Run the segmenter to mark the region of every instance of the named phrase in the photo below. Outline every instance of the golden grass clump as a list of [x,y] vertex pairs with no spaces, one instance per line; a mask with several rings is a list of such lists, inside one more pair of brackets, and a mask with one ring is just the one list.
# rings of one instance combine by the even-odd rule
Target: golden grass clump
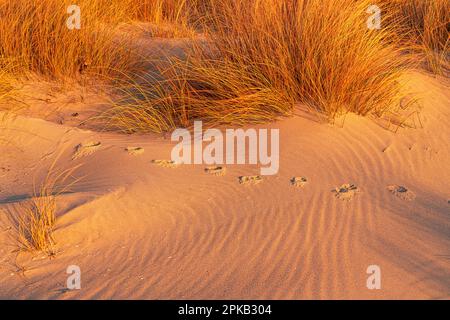
[[[231,78],[234,87],[251,89],[245,93],[252,95],[270,92],[270,104],[264,102],[265,94],[260,104],[272,108],[274,100],[288,101],[292,104],[301,102],[331,118],[343,112],[354,112],[362,115],[373,114],[381,115],[390,108],[398,96],[399,88],[398,80],[401,75],[403,68],[400,52],[392,42],[394,29],[388,26],[378,30],[369,30],[366,23],[369,16],[366,12],[372,1],[332,0],[321,1],[291,0],[275,1],[264,0],[230,1],[216,5],[217,12],[211,17],[215,31],[211,38],[211,46],[193,58],[188,66],[188,71],[193,72],[196,80],[208,87],[213,86],[220,90],[216,78]],[[199,95],[209,99],[211,95],[208,89],[208,95]],[[278,105],[277,111],[284,108]]]
[[19,218],[19,228],[18,226],[19,241],[23,248],[29,251],[43,251],[53,255],[54,251],[53,249],[54,243],[53,234],[56,218],[56,197],[48,190],[48,186],[42,186],[41,190],[39,190],[39,195],[35,195],[26,206],[25,204],[21,213],[24,215]]
[[97,1],[81,0],[77,2],[81,9],[81,29],[69,29],[66,22],[70,16],[67,8],[74,3],[69,0],[0,0],[0,57],[11,60],[25,69],[43,75],[55,78],[76,77],[83,73],[110,74],[115,70],[125,71],[131,67],[130,50],[115,37],[115,28],[126,16],[126,8],[117,2],[109,3],[103,0]]
[[[265,122],[290,113],[296,104],[303,104],[330,119],[342,113],[351,112],[363,115],[375,114],[380,117],[398,103],[400,87],[399,80],[406,65],[400,50],[395,44],[396,35],[394,26],[386,26],[379,30],[368,30],[367,23],[369,16],[366,12],[372,1],[334,0],[315,1],[297,0],[272,1],[268,0],[224,1],[208,0],[209,11],[204,19],[205,29],[209,30],[206,40],[194,42],[193,49],[187,53],[187,58],[172,58],[168,64],[155,66],[166,80],[140,84],[129,92],[127,100],[132,102],[117,106],[110,120],[125,131],[129,129],[157,131],[179,125],[187,126],[195,119],[201,119],[213,124],[236,124]],[[163,121],[162,127],[153,123]]]
[[148,30],[152,30],[153,36],[176,36],[192,34],[192,30],[189,26],[195,7],[196,0],[145,0],[141,1],[131,0],[80,0],[75,3],[81,10],[81,28],[70,30],[67,26],[67,21],[71,15],[68,11],[69,6],[74,5],[72,0],[0,0],[0,60],[12,61],[16,67],[16,72],[22,76],[36,74],[59,80],[80,80],[82,75],[99,76],[107,80],[114,80],[126,74],[138,74],[144,71],[141,49],[133,45],[135,35],[125,32],[121,27],[135,20],[154,23],[155,27],[143,26]]
[[403,44],[422,57],[426,67],[431,71],[437,74],[449,76],[450,67],[449,37],[450,27],[450,0],[400,0],[386,1],[386,10],[390,10],[395,13],[395,17],[401,28],[399,32],[402,36]]
[[130,79],[122,82],[116,91],[120,98],[113,102],[113,107],[96,119],[109,129],[126,133],[145,132],[165,133],[179,126],[188,127],[192,124],[193,119],[202,119],[208,126],[225,124],[240,125],[248,123],[261,123],[273,120],[277,117],[289,113],[292,106],[282,93],[276,94],[272,88],[263,88],[257,79],[247,79],[255,84],[253,89],[244,77],[248,77],[244,70],[216,63],[210,66],[211,73],[206,81],[200,78],[203,74],[194,74],[197,70],[184,68],[192,67],[180,59],[174,58],[165,63],[159,62],[154,67],[165,80],[161,80],[149,76],[138,79]]
[[[56,161],[51,166],[48,173],[40,185],[34,189],[33,196],[25,203],[21,206],[16,218],[17,224],[18,240],[22,250],[31,251],[42,251],[52,256],[56,253],[54,249],[55,242],[53,234],[57,220],[57,197],[68,190],[79,179],[73,179],[72,175],[79,166],[58,172],[54,168]],[[68,179],[74,180],[66,184]]]
[[178,111],[173,105],[171,97],[168,97],[166,90],[159,80],[149,75],[145,77],[126,77],[116,85],[115,96],[110,103],[114,106],[100,115],[90,120],[110,130],[126,133],[147,132],[164,133],[180,124],[175,120],[179,116]]
[[[112,82],[120,98],[114,101],[114,107],[101,117],[109,127],[127,132],[145,131],[164,132],[178,126],[189,126],[194,119],[201,119],[211,124],[240,124],[266,122],[291,113],[295,105],[304,105],[328,120],[347,112],[379,116],[395,112],[400,100],[400,79],[405,69],[410,67],[411,57],[419,53],[423,56],[428,68],[439,74],[445,74],[449,64],[448,41],[449,19],[448,0],[324,0],[320,1],[298,0],[203,0],[78,0],[82,16],[82,29],[70,31],[66,25],[70,0],[0,0],[0,57],[33,72],[60,79],[66,77],[78,79],[82,75],[101,75]],[[150,24],[139,24],[153,36],[191,36],[202,30],[204,37],[192,37],[190,47],[185,49],[183,55],[159,57],[150,70],[148,56],[132,33],[128,34],[120,26],[139,20]],[[382,8],[382,29],[371,30],[366,26],[370,15],[366,10],[375,4]]]

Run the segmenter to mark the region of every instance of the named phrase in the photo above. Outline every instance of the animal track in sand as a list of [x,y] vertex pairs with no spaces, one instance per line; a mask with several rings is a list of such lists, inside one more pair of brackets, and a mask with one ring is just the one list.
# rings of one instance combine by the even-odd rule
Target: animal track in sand
[[304,177],[293,177],[290,181],[291,185],[295,186],[296,187],[301,187],[301,188],[305,186],[308,182],[308,180]]
[[261,176],[257,175],[258,176],[243,176],[239,177],[239,183],[242,184],[247,185],[252,184],[254,185],[259,183],[262,182],[263,178]]
[[222,176],[226,174],[226,169],[225,167],[217,166],[213,166],[205,168],[205,172],[212,175],[218,176]]
[[128,154],[135,156],[140,155],[142,155],[144,152],[144,148],[140,147],[128,147],[124,150],[128,152]]
[[179,166],[179,164],[173,161],[169,160],[152,160],[152,163],[161,167],[168,168],[175,168]]
[[90,155],[97,151],[101,146],[101,142],[88,142],[84,143],[80,143],[80,144],[76,146],[74,155],[73,155],[72,159],[74,160],[79,158],[82,157]]
[[351,200],[355,195],[356,194],[360,192],[360,191],[356,185],[352,184],[344,184],[339,187],[337,187],[331,192],[335,193],[335,197],[342,200]]
[[396,196],[403,200],[410,201],[414,200],[416,196],[415,193],[406,188],[407,187],[396,185],[391,185],[387,187],[388,192],[389,191]]

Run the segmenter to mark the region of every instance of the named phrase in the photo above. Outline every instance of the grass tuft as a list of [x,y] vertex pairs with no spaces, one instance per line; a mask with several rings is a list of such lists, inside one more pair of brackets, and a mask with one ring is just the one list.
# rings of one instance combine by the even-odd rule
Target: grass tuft
[[79,179],[75,179],[69,183],[65,182],[72,177],[73,173],[79,166],[74,167],[60,172],[54,170],[55,162],[50,167],[49,172],[40,184],[38,188],[34,188],[33,196],[27,202],[23,204],[17,218],[17,225],[18,239],[21,249],[27,251],[41,251],[46,253],[50,256],[56,254],[55,247],[55,241],[53,235],[57,220],[57,200],[58,196],[67,191]]
[[[366,12],[372,1],[334,0],[318,1],[294,0],[272,1],[268,0],[226,1],[209,0],[203,28],[208,31],[205,41],[197,41],[187,53],[187,59],[173,57],[164,65],[157,67],[164,80],[156,82],[138,82],[134,88],[126,92],[126,100],[133,102],[116,105],[109,119],[124,131],[159,131],[176,126],[188,126],[196,119],[201,119],[211,124],[230,124],[237,125],[266,122],[291,113],[295,105],[303,104],[328,119],[332,119],[344,113],[353,112],[362,115],[382,116],[399,103],[401,90],[400,79],[407,64],[400,48],[396,47],[396,28],[388,25],[380,30],[368,30],[366,22],[369,16]],[[388,20],[389,16],[385,15],[384,20]]]

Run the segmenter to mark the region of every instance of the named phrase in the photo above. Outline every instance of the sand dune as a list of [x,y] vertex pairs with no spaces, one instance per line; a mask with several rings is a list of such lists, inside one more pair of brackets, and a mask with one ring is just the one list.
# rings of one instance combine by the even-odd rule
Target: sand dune
[[[258,175],[257,166],[243,165],[226,166],[226,174],[205,174],[206,166],[195,165],[171,167],[151,164],[155,159],[169,159],[173,142],[156,135],[126,135],[85,130],[38,119],[19,116],[6,122],[1,130],[8,144],[1,144],[0,199],[0,298],[103,299],[311,299],[450,298],[450,152],[448,123],[450,119],[448,88],[443,82],[421,74],[413,74],[410,86],[421,89],[423,109],[420,114],[423,128],[401,128],[396,133],[382,127],[373,120],[348,114],[343,126],[319,123],[298,115],[263,127],[280,128],[281,139],[279,175],[264,177],[262,183],[241,185],[238,177]],[[44,174],[56,156],[59,170],[82,163],[76,174],[83,178],[58,198],[57,254],[52,260],[41,254],[17,253],[14,230],[9,227],[7,215],[30,196],[34,179]],[[82,290],[65,291],[66,267],[77,264],[82,270]],[[382,273],[382,290],[368,290],[366,286],[368,265],[380,265]],[[359,192],[345,201],[338,199],[333,191],[344,184],[355,184]],[[74,158],[76,147],[90,141],[100,143],[102,147]],[[415,195],[414,199],[403,199],[387,189],[393,185],[406,187]],[[305,177],[308,183],[299,188],[292,185],[292,177]],[[146,152],[136,152],[136,146]]]

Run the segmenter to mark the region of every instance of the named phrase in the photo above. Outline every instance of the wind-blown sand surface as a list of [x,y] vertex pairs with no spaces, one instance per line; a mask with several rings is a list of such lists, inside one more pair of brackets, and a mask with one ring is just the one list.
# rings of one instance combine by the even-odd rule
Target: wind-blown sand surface
[[[263,127],[280,129],[280,170],[278,175],[266,177],[257,185],[240,185],[238,176],[259,174],[259,167],[243,165],[226,166],[226,174],[216,175],[205,173],[206,165],[178,166],[174,168],[155,165],[153,159],[169,159],[174,142],[157,135],[126,135],[85,130],[36,118],[19,116],[4,123],[1,129],[4,143],[0,145],[0,298],[103,299],[310,299],[450,298],[450,127],[450,103],[447,85],[428,76],[416,74],[411,78],[411,85],[422,97],[421,128],[400,128],[396,133],[381,127],[375,121],[354,115],[348,115],[343,126],[319,123],[298,115]],[[55,235],[58,253],[51,260],[43,254],[16,253],[17,242],[6,215],[32,194],[33,179],[42,176],[59,153],[57,168],[63,169],[83,164],[75,174],[84,178],[58,199],[58,219]],[[68,265],[79,265],[82,273],[82,290],[65,291]],[[367,290],[368,265],[380,265],[382,277],[382,290]],[[347,183],[355,185],[359,190],[348,202],[338,199],[333,189]],[[102,142],[94,150],[72,160],[76,145],[88,142]],[[387,187],[394,185],[404,186],[416,196],[412,199],[399,197]],[[289,180],[296,177],[307,177],[308,183],[302,187],[294,187]],[[125,149],[139,146],[145,150],[132,155]]]

